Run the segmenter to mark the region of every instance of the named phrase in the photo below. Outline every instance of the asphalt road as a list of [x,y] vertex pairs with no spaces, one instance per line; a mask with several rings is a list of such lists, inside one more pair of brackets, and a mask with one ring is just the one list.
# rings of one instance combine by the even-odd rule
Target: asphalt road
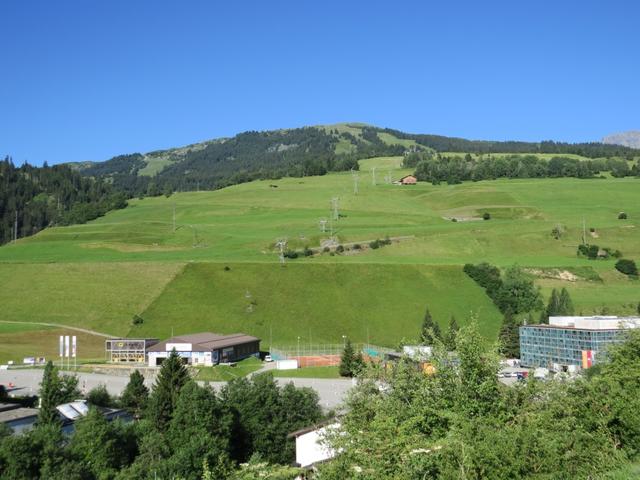
[[[344,399],[347,392],[353,385],[352,380],[348,379],[336,379],[278,378],[277,382],[282,385],[291,382],[297,387],[310,387],[318,392],[321,406],[326,409],[336,408]],[[37,394],[43,373],[43,369],[16,369],[14,370],[0,370],[0,383],[9,389],[11,395],[33,395]],[[128,376],[110,375],[94,373],[77,373],[79,380],[79,387],[83,393],[99,385],[104,384],[111,395],[120,395],[128,382]],[[209,382],[214,388],[219,389],[226,383],[223,382]],[[151,388],[153,379],[146,379],[145,383]]]

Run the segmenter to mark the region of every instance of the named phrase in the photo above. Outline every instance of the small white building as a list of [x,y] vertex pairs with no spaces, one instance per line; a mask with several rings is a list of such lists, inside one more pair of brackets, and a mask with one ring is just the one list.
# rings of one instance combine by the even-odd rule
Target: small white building
[[293,432],[288,436],[295,438],[296,446],[296,464],[302,468],[309,469],[317,464],[336,457],[336,451],[326,444],[324,440],[327,434],[340,428],[340,423],[333,423],[322,426],[315,426]]

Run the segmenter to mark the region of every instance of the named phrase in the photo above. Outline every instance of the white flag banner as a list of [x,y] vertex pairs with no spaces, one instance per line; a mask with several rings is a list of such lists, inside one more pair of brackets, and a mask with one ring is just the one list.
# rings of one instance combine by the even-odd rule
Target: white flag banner
[[73,337],[72,335],[72,345],[71,356],[74,358],[76,358],[76,352],[77,342],[75,334]]
[[59,340],[59,356],[62,358],[64,354],[64,336],[60,335]]
[[65,336],[65,355],[68,359],[70,355],[70,338],[67,334],[67,336]]

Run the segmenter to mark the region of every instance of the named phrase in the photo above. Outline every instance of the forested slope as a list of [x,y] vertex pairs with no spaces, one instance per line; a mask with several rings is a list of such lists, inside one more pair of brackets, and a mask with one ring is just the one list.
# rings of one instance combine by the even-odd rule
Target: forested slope
[[127,204],[125,195],[114,190],[112,186],[102,181],[83,177],[65,165],[36,167],[26,164],[17,168],[7,156],[0,164],[0,244],[6,243],[15,237],[19,238],[34,234],[52,224],[64,225],[82,223],[94,219],[115,208],[124,208]]

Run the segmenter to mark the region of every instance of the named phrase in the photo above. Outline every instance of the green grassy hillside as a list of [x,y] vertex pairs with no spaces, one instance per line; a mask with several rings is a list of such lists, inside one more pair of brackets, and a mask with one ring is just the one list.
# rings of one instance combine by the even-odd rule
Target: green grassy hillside
[[299,336],[302,343],[342,343],[342,334],[358,341],[370,340],[373,344],[394,345],[403,338],[413,340],[419,330],[426,305],[444,326],[452,313],[465,324],[471,313],[476,313],[486,337],[493,338],[499,327],[499,314],[482,290],[456,266],[441,266],[377,264],[289,264],[283,267],[278,264],[229,264],[226,271],[222,264],[210,263],[188,264],[142,314],[145,323],[132,329],[129,335],[157,335],[184,334],[204,329],[225,333],[247,331],[262,338],[264,346],[268,345],[272,337],[278,343],[295,344]]
[[[137,334],[160,336],[202,330],[242,330],[279,343],[301,338],[331,342],[347,334],[357,341],[367,340],[388,345],[415,334],[426,305],[430,306],[438,320],[445,324],[452,313],[463,322],[471,311],[478,313],[486,336],[494,337],[500,316],[480,290],[460,272],[463,263],[486,261],[505,267],[515,263],[533,268],[545,295],[554,287],[568,287],[578,312],[631,313],[640,299],[639,285],[614,271],[614,260],[591,261],[575,256],[584,218],[589,242],[622,251],[626,258],[640,259],[640,208],[637,179],[546,179],[487,181],[457,185],[398,186],[386,182],[410,172],[401,168],[401,156],[361,160],[356,195],[352,173],[252,182],[212,192],[194,192],[131,201],[129,207],[84,225],[48,229],[34,236],[0,248],[0,320],[56,323],[89,328],[116,335]],[[331,223],[339,242],[367,244],[371,240],[387,236],[402,239],[380,249],[351,250],[337,256],[326,253],[288,261],[286,268],[280,267],[274,242],[285,237],[290,248],[317,247],[330,235],[319,228],[320,219],[330,219],[331,197],[339,197],[340,218]],[[570,281],[550,278],[543,273],[551,269],[581,273]],[[557,241],[551,235],[552,227],[562,225],[566,233]],[[143,315],[144,324],[130,331],[133,314]],[[256,303],[248,313],[247,290]],[[628,213],[628,220],[617,220],[620,210]],[[490,212],[492,220],[481,221],[483,212]]]

